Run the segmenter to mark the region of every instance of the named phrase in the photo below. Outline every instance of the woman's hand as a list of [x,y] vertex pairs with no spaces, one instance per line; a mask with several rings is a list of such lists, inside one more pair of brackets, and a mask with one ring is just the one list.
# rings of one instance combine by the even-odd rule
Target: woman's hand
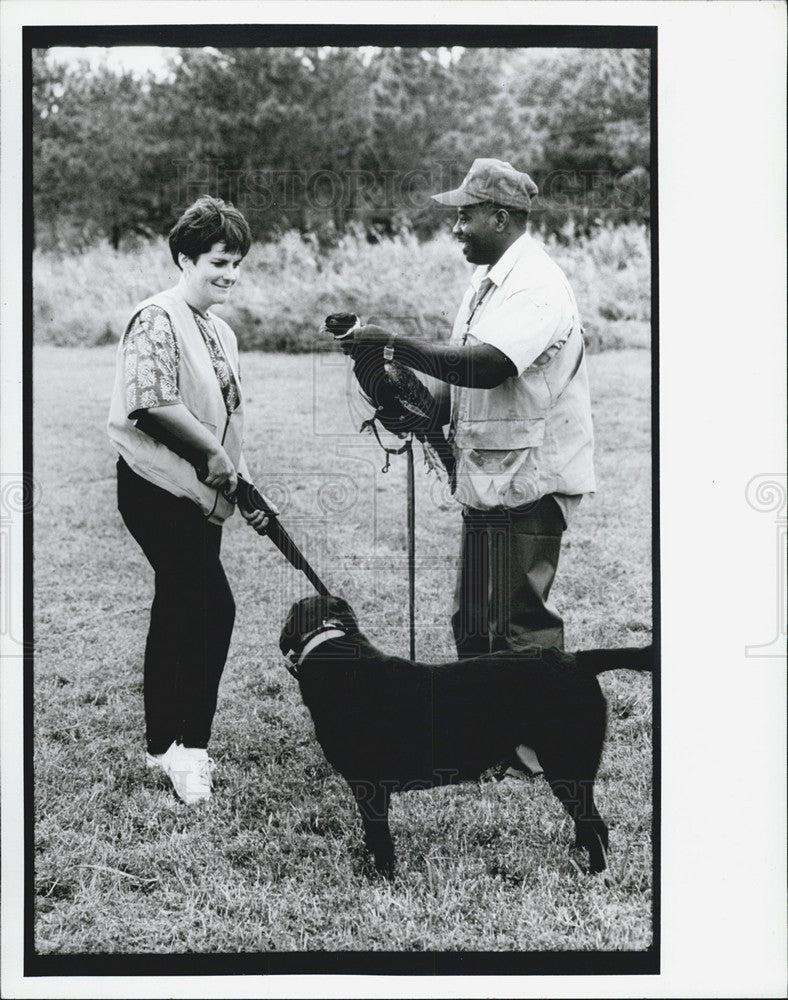
[[241,514],[246,521],[258,534],[262,535],[266,534],[271,519],[261,510],[246,512],[241,509]]
[[237,487],[237,473],[229,457],[223,447],[218,444],[206,455],[207,465],[207,474],[204,479],[205,484],[213,488],[219,489],[232,494]]
[[[173,449],[195,465],[202,482],[213,488],[231,493],[235,491],[237,484],[237,473],[229,457],[219,441],[214,436],[187,408],[183,403],[147,408],[146,414],[173,436],[183,443],[195,457],[199,459],[199,465],[189,454]],[[207,471],[204,476],[199,468],[201,464]]]
[[[249,525],[253,527],[256,532],[261,535],[265,535],[271,522],[272,518],[262,510],[245,511],[239,504],[239,509],[241,514]],[[274,515],[278,515],[279,511],[275,504],[263,495],[263,500]]]

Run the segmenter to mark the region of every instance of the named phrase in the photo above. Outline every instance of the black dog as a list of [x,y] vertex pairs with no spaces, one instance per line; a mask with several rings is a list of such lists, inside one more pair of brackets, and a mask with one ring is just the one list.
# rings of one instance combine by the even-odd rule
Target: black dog
[[298,683],[326,758],[348,780],[362,817],[366,843],[381,874],[392,874],[395,852],[388,823],[390,793],[473,780],[524,743],[535,749],[551,788],[575,823],[576,846],[588,849],[590,872],[601,872],[606,866],[608,831],[594,804],[593,787],[605,735],[606,704],[595,674],[614,669],[652,670],[652,647],[566,653],[535,647],[517,652],[495,653],[442,665],[429,665],[383,654],[360,633],[352,608],[341,598],[316,596],[300,600],[292,607],[280,637],[280,646]]

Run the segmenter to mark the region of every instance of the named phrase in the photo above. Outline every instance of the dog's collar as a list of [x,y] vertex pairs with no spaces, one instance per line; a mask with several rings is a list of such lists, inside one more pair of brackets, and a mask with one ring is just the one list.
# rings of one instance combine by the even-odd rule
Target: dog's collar
[[306,635],[299,654],[293,647],[285,656],[287,668],[294,677],[298,678],[298,671],[306,656],[313,651],[316,647],[329,639],[347,635],[347,631],[338,619],[324,619],[319,627]]
[[329,639],[347,635],[344,630],[334,627],[330,627],[326,629],[322,629],[311,637],[302,650],[297,665],[300,667],[307,655],[313,651],[316,647]]

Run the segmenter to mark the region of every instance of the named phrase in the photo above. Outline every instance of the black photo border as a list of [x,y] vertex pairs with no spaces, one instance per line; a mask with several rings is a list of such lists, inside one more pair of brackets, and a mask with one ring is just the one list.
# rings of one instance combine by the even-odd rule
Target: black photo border
[[334,952],[38,955],[34,948],[33,702],[34,671],[33,622],[33,512],[30,504],[24,512],[24,723],[24,976],[101,976],[338,975],[357,974],[437,976],[454,975],[654,975],[660,972],[661,689],[660,685],[659,348],[657,101],[657,26],[418,24],[395,25],[325,24],[129,25],[43,25],[22,27],[23,69],[23,382],[23,476],[33,477],[33,299],[32,276],[33,236],[32,49],[56,46],[132,46],[296,47],[302,45],[434,47],[453,46],[504,48],[546,47],[647,49],[650,53],[650,176],[651,262],[652,552],[653,638],[658,664],[653,677],[653,860],[652,945],[645,951],[595,952]]

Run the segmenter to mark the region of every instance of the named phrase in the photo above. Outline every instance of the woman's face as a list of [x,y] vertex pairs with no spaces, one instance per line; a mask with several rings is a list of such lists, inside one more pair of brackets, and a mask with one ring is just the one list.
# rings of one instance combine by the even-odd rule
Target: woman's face
[[182,280],[188,302],[202,312],[212,305],[222,304],[227,301],[231,289],[237,279],[242,257],[239,253],[227,253],[223,242],[218,242],[207,252],[200,255],[194,261],[182,254],[179,257],[182,269]]

